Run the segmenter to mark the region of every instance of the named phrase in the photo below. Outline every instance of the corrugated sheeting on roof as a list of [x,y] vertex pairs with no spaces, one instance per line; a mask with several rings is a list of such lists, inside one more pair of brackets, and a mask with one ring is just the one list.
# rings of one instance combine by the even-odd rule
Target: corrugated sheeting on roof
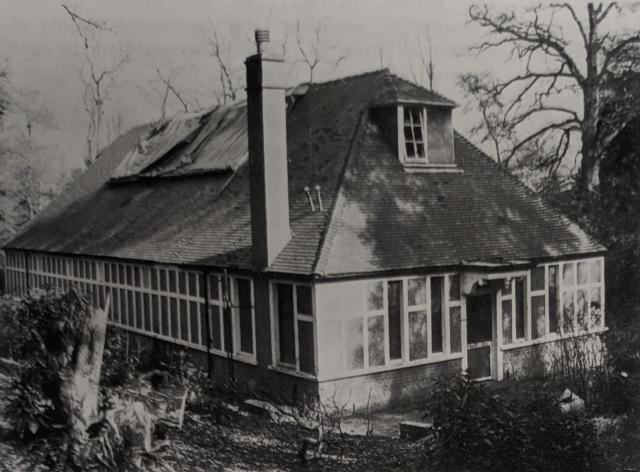
[[198,113],[180,115],[170,120],[157,124],[140,138],[138,145],[128,153],[113,175],[115,179],[130,178],[138,176],[172,176],[197,172],[235,170],[247,161],[248,157],[246,102],[239,102],[226,106],[221,106]]

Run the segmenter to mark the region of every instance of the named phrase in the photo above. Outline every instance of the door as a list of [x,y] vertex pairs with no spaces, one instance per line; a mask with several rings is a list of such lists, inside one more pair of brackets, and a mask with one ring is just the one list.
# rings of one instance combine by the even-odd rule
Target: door
[[468,371],[469,377],[474,380],[480,380],[491,379],[493,371],[492,367],[493,353],[494,348],[493,343],[493,296],[490,292],[486,294],[467,296],[467,339]]

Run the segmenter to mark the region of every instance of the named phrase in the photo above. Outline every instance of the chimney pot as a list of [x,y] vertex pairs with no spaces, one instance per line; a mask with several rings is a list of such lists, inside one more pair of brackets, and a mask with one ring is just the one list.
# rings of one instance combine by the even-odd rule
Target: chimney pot
[[255,38],[257,49],[258,54],[265,52],[267,46],[270,41],[270,34],[268,29],[259,28],[255,30]]

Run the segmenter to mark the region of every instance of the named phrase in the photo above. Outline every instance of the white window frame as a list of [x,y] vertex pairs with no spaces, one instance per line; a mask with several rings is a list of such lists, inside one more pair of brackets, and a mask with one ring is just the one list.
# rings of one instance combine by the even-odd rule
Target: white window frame
[[[232,304],[231,311],[231,320],[234,355],[240,357],[251,359],[256,359],[256,337],[255,314],[255,301],[254,286],[252,278],[244,276],[231,276],[231,300]],[[238,280],[245,280],[249,282],[252,332],[252,353],[241,351],[240,307],[239,293],[238,284]]]
[[[604,266],[604,258],[600,256],[580,259],[551,261],[540,265],[544,267],[545,282],[544,290],[531,291],[532,270],[527,271],[525,287],[526,318],[525,323],[527,338],[515,338],[516,330],[515,321],[516,317],[515,310],[515,285],[513,281],[511,294],[504,295],[503,291],[499,291],[499,316],[502,316],[501,301],[511,301],[512,307],[512,341],[501,345],[502,349],[510,349],[535,344],[548,342],[560,339],[588,334],[597,334],[606,331],[605,289]],[[532,296],[545,296],[545,335],[535,339],[532,338],[532,326],[533,322],[531,310],[531,300]],[[549,266],[556,266],[558,271],[558,280],[557,291],[558,301],[557,312],[559,333],[550,332],[550,321],[549,317],[551,302],[549,292]],[[587,290],[587,311],[588,325],[587,330],[579,329],[577,313],[577,290]],[[563,300],[564,293],[571,293],[574,310],[573,326],[571,331],[565,330],[564,325]],[[600,288],[601,316],[600,326],[593,326],[591,313],[591,298],[594,290]],[[587,262],[588,282],[583,284],[578,284],[578,278],[577,267],[579,262]],[[565,265],[571,265],[574,277],[573,284],[565,287],[563,274]],[[600,267],[600,282],[595,282],[592,278],[591,266],[595,261],[599,261]]]
[[[460,273],[454,272],[448,272],[427,275],[417,275],[387,278],[368,279],[363,281],[363,294],[361,298],[362,313],[344,320],[341,324],[343,343],[342,348],[344,352],[342,370],[349,376],[391,370],[399,368],[421,365],[464,358],[463,312],[462,295],[459,300],[449,301],[449,291],[450,277]],[[402,317],[402,358],[391,361],[389,356],[388,303],[388,283],[401,280],[403,296]],[[409,311],[413,312],[426,310],[427,316],[427,358],[409,360]],[[434,354],[432,350],[432,342],[431,277],[443,277],[442,319],[443,341],[443,351]],[[385,364],[381,366],[370,366],[368,355],[368,319],[373,316],[378,316],[384,314],[384,334]],[[354,369],[348,365],[349,337],[346,332],[347,323],[354,319],[360,319],[363,327],[363,368]],[[460,335],[461,343],[461,351],[456,353],[451,353],[450,311],[451,307],[461,307]],[[408,294],[408,283],[409,279],[424,279],[426,286],[426,303],[417,305],[409,305]],[[383,297],[384,313],[379,310],[368,311],[367,301],[369,286],[379,282],[383,282]]]
[[[426,106],[418,104],[414,105],[397,105],[398,142],[398,152],[401,162],[408,165],[426,166],[429,162],[428,153],[427,124],[428,116]],[[404,114],[405,108],[418,109],[420,113],[422,134],[423,134],[424,158],[418,157],[408,157],[406,150],[406,146]],[[413,141],[414,149],[416,149],[415,138]]]
[[[31,253],[30,276],[35,286],[42,287],[47,284],[63,287],[69,284],[96,291],[96,298],[101,293],[110,295],[112,300],[109,316],[109,323],[122,329],[187,347],[208,352],[206,326],[202,326],[202,309],[207,298],[210,306],[217,306],[219,310],[221,349],[210,348],[211,354],[226,357],[222,292],[222,274],[195,270],[190,268],[159,264],[154,265],[140,264],[129,261],[63,256],[45,253]],[[255,290],[253,281],[249,276],[227,276],[231,283],[232,338],[235,351],[230,355],[236,360],[256,364]],[[249,280],[251,293],[251,312],[253,353],[240,352],[239,313],[237,306],[237,279]],[[201,289],[206,286],[201,279],[205,276],[209,276],[209,282],[217,280],[219,300],[208,299]],[[163,296],[167,300],[168,326],[164,326],[161,307]],[[166,290],[161,289],[160,276],[161,269],[166,273]],[[171,291],[169,281],[171,272],[175,278],[175,291]],[[113,293],[117,289],[119,306],[114,309]],[[194,294],[190,289],[189,278],[191,274],[195,280]],[[132,313],[129,313],[128,292],[132,294]],[[184,294],[180,290],[180,279],[183,275],[185,283]],[[151,287],[151,274],[155,272],[156,288]],[[109,264],[109,282],[105,277],[105,264]],[[136,269],[140,275],[139,287],[135,285]],[[137,326],[135,317],[138,313],[141,318],[141,326]],[[182,324],[187,330],[186,339],[182,339]],[[171,320],[177,316],[177,324],[174,331]],[[131,284],[127,283],[127,271],[131,273]],[[149,323],[145,318],[145,307],[149,312]],[[175,300],[175,312],[171,311],[172,300]],[[194,343],[193,328],[198,330]],[[125,279],[120,281],[120,267]],[[156,316],[159,324],[154,332]],[[146,307],[145,297],[151,306]],[[95,279],[92,268],[95,264]],[[183,314],[183,303],[187,310]],[[192,307],[197,310],[191,314]],[[90,269],[87,274],[86,267]]]
[[[273,362],[271,367],[289,372],[292,371],[301,376],[315,378],[318,370],[317,341],[317,331],[315,317],[315,292],[313,284],[296,282],[288,280],[272,280],[269,285],[270,299],[271,327],[273,343],[272,346],[272,356]],[[284,362],[280,360],[279,316],[277,304],[277,285],[288,285],[292,287],[293,318],[294,331],[293,338],[295,353],[295,364]],[[314,372],[312,373],[305,372],[300,370],[300,349],[299,331],[298,322],[300,321],[308,322],[312,323],[313,330]],[[300,286],[306,287],[310,289],[311,299],[311,315],[299,312],[298,310],[297,289]]]

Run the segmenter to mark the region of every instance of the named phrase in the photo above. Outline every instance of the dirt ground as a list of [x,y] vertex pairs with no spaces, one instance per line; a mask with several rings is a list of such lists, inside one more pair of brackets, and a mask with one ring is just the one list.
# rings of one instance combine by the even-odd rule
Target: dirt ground
[[[225,410],[223,414],[194,414],[187,411],[183,430],[169,432],[170,446],[159,451],[158,456],[177,472],[198,471],[286,471],[290,470],[349,471],[364,471],[423,470],[421,458],[421,443],[412,441],[402,440],[397,436],[399,431],[396,420],[408,414],[388,414],[374,420],[374,435],[369,437],[355,436],[333,437],[318,458],[307,452],[307,460],[303,463],[300,458],[300,449],[305,438],[309,438],[309,433],[297,425],[288,423],[276,424],[266,417],[241,411]],[[8,434],[8,425],[0,422],[0,471],[40,471],[49,470],[42,464],[47,452],[43,443],[36,442],[28,447],[20,444]],[[346,422],[344,430],[356,433],[366,430],[366,421],[360,417]],[[7,389],[11,379],[0,373],[0,408],[4,410]],[[375,432],[379,426],[381,435]]]
[[[276,424],[267,417],[240,411],[225,410],[221,413],[196,414],[187,412],[183,429],[169,433],[170,445],[157,453],[163,463],[168,464],[177,472],[196,471],[311,471],[426,471],[422,442],[398,438],[398,423],[406,419],[415,420],[420,418],[420,412],[416,410],[399,413],[389,413],[373,416],[373,436],[348,435],[332,437],[320,455],[314,458],[309,453],[305,462],[300,459],[301,446],[308,433],[296,424]],[[640,472],[640,417],[637,412],[628,417],[616,431],[602,436],[602,440],[613,472]],[[47,452],[42,442],[25,447],[7,435],[8,425],[0,423],[0,471],[48,471],[42,464]],[[358,434],[366,430],[366,419],[352,418],[344,422],[344,431]],[[10,378],[0,374],[0,408],[4,409],[4,401]]]

